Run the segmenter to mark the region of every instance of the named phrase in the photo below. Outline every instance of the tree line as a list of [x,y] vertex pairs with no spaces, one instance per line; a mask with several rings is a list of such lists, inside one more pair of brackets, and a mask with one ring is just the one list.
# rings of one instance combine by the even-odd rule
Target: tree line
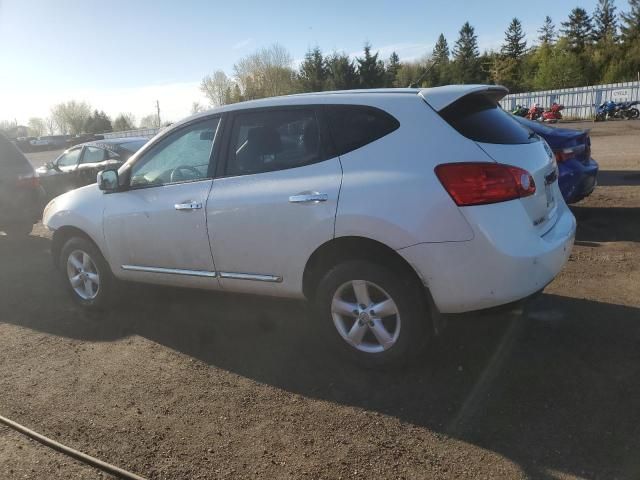
[[[158,128],[160,124],[157,114],[150,114],[141,118],[138,123],[132,113],[120,113],[113,119],[102,110],[93,109],[88,103],[71,100],[70,101],[57,104],[50,109],[50,115],[46,117],[30,117],[27,125],[29,135],[38,137],[46,135],[63,134],[77,135],[82,133],[95,134],[130,130],[138,128]],[[19,126],[10,121],[1,121],[0,130],[10,132]]]
[[334,52],[327,55],[317,46],[308,50],[298,68],[294,68],[292,57],[284,47],[278,44],[263,48],[239,60],[234,66],[231,77],[220,69],[204,77],[200,88],[213,106],[273,96],[316,91],[364,88],[419,86],[427,87],[458,83],[488,83],[505,85],[513,92],[564,88],[636,80],[640,74],[640,0],[629,0],[629,9],[619,13],[613,0],[600,0],[591,14],[581,7],[574,8],[566,19],[558,25],[547,15],[534,40],[526,38],[521,21],[514,17],[505,31],[504,42],[498,50],[487,50],[480,53],[476,31],[468,21],[463,24],[452,48],[443,34],[439,36],[432,51],[417,61],[402,61],[394,51],[387,59],[382,59],[367,42],[361,55],[352,60],[346,53]]

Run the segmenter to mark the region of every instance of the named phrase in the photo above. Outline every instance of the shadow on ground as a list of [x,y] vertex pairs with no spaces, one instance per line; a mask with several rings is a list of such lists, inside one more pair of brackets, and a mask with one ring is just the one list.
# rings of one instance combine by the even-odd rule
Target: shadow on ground
[[601,186],[640,186],[640,171],[626,170],[600,170],[597,177],[598,185]]
[[640,242],[640,208],[632,207],[602,207],[572,206],[571,209],[575,216],[578,223],[576,235],[577,242],[604,242],[627,241]]
[[[452,434],[448,427],[486,367],[510,319],[502,315],[454,320],[423,359],[410,369],[399,372],[363,371],[326,350],[314,333],[313,324],[304,306],[296,302],[129,285],[120,303],[111,312],[90,316],[70,304],[50,263],[47,239],[31,237],[19,242],[0,237],[0,321],[55,335],[91,341],[110,341],[137,334],[213,366],[302,395],[380,412],[443,434]],[[552,295],[543,295],[532,306],[532,313],[486,397],[482,398],[466,430],[457,437],[517,461],[531,478],[552,478],[549,469],[590,478],[638,478],[640,469],[637,457],[640,422],[640,309]]]

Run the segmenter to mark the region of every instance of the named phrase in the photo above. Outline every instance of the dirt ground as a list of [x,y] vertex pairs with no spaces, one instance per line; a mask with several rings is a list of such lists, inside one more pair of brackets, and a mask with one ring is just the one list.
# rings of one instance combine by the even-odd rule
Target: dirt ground
[[[640,122],[581,123],[570,126],[593,128],[593,155],[601,164],[600,185],[592,196],[572,208],[579,222],[575,249],[564,271],[530,307],[527,316],[489,315],[454,319],[418,365],[402,371],[364,371],[331,355],[314,338],[306,310],[302,304],[266,299],[132,286],[116,309],[104,315],[89,315],[70,304],[51,265],[45,231],[37,227],[26,242],[0,236],[0,414],[75,448],[152,479],[243,478],[396,478],[401,479],[440,478],[640,479],[640,209]],[[99,473],[4,428],[0,428],[0,479],[105,478]]]

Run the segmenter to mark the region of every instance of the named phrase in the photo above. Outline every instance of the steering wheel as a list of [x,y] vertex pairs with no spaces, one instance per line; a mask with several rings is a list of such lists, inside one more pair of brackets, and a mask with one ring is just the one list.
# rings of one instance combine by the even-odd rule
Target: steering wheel
[[[174,182],[182,180],[196,179],[202,176],[201,172],[194,167],[186,165],[181,165],[174,168],[171,172],[170,177],[170,181]],[[190,177],[186,176],[181,172],[185,170],[189,172],[194,175]]]

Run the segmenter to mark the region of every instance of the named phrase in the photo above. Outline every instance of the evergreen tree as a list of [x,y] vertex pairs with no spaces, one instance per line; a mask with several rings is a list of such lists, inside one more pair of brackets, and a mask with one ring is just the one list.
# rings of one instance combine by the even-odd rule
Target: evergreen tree
[[327,79],[328,88],[332,90],[346,90],[353,89],[358,87],[358,74],[352,61],[349,56],[343,53],[334,53],[326,59],[326,63],[328,74],[328,81]]
[[454,62],[454,81],[461,83],[473,83],[480,82],[483,77],[479,60],[479,54],[477,40],[477,36],[473,27],[466,21],[459,31],[459,37],[455,44],[453,52]]
[[327,68],[320,48],[316,46],[305,54],[304,60],[300,66],[298,76],[300,86],[303,92],[310,92],[321,91],[325,89],[327,77]]
[[621,28],[623,40],[626,42],[640,38],[640,0],[629,0],[630,11],[621,14],[622,22]]
[[447,63],[449,60],[450,53],[447,40],[441,32],[438,38],[433,51],[433,59],[440,65]]
[[617,20],[615,11],[616,9],[613,0],[599,0],[598,5],[593,15],[594,27],[593,37],[596,42],[604,41],[611,42],[615,42],[617,38],[618,28]]
[[586,45],[588,45],[592,36],[592,21],[587,12],[583,8],[577,7],[571,11],[567,22],[562,22],[563,27],[562,31],[564,35],[568,40],[570,47],[575,51],[583,51]]
[[356,59],[358,66],[358,72],[361,88],[377,88],[383,86],[385,73],[383,63],[378,58],[378,52],[372,55],[371,52],[371,45],[367,42],[364,47],[364,56]]
[[398,86],[396,83],[396,77],[401,65],[400,60],[398,55],[394,50],[391,54],[385,67],[386,87],[394,87]]
[[103,111],[94,110],[93,114],[88,117],[84,127],[84,131],[88,133],[103,133],[112,131],[112,124],[110,119],[107,114]]
[[546,16],[543,26],[538,30],[539,35],[538,39],[542,45],[551,45],[555,43],[557,36],[556,28],[550,16]]
[[451,83],[450,70],[450,52],[447,40],[442,33],[439,36],[434,48],[432,55],[432,61],[435,62],[429,75],[430,84],[434,86],[445,85]]
[[522,28],[522,24],[519,19],[513,18],[505,34],[505,42],[501,49],[501,53],[505,56],[514,59],[520,59],[526,51],[526,47],[527,43],[525,39],[525,35]]

